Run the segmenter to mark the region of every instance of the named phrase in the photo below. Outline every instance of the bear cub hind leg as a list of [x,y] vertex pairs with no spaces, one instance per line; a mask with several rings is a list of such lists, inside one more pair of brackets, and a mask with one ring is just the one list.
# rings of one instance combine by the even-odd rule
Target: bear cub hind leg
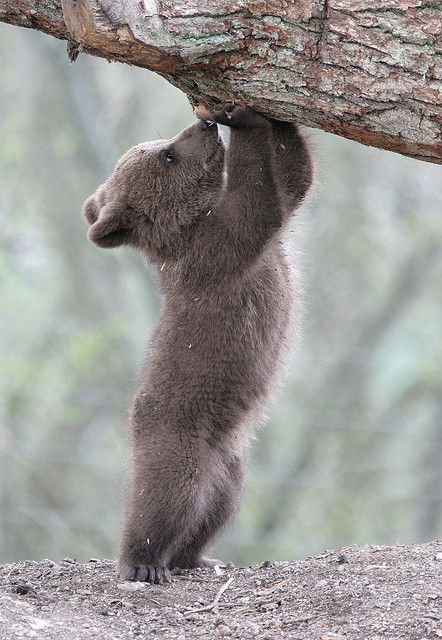
[[231,461],[228,465],[225,481],[222,486],[218,487],[214,496],[209,500],[202,520],[198,525],[191,537],[174,555],[170,563],[170,567],[188,569],[199,567],[211,567],[224,563],[220,560],[208,558],[202,554],[216,536],[230,519],[238,505],[243,483],[245,462],[239,457]]
[[169,567],[171,558],[184,539],[188,537],[195,519],[199,517],[201,494],[204,488],[200,474],[195,472],[196,466],[190,454],[182,446],[183,439],[171,429],[162,429],[158,428],[154,429],[134,430],[133,455],[133,468],[128,512],[121,545],[118,572],[120,579],[138,581],[144,581],[161,584],[170,580]]
[[219,472],[217,482],[213,484],[212,469],[219,465],[208,450],[204,455],[205,463],[201,465],[201,459],[197,460],[198,443],[189,440],[184,434],[171,429],[164,432],[138,432],[135,438],[130,506],[122,542],[118,571],[120,579],[161,584],[170,580],[169,569],[176,567],[189,568],[200,566],[212,566],[217,563],[201,556],[203,551],[230,517],[238,503],[243,477],[243,462],[238,458],[228,462],[223,472]]

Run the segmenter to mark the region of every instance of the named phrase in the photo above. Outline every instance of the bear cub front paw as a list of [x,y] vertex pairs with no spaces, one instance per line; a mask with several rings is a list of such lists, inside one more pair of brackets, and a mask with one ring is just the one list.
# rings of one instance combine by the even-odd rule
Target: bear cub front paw
[[266,128],[270,128],[271,124],[266,118],[256,112],[252,109],[248,107],[235,106],[235,104],[227,103],[218,105],[215,108],[212,115],[215,122],[232,128],[243,129]]

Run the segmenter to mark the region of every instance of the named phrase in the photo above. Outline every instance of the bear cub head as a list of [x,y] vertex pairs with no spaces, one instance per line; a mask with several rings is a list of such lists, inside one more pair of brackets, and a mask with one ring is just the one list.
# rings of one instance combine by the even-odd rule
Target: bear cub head
[[222,189],[225,150],[216,124],[201,120],[188,127],[172,139],[142,143],[132,148],[119,160],[113,173],[83,204],[83,214],[90,226],[88,235],[90,240],[101,247],[110,248],[125,244],[130,245],[146,253],[152,258],[161,260],[170,257],[176,257],[184,246],[189,235],[211,208],[219,197]]

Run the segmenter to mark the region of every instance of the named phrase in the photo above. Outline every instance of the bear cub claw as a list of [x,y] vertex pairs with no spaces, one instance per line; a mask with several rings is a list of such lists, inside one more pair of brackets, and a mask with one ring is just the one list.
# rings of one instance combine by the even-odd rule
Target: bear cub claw
[[132,581],[147,582],[153,584],[158,584],[162,585],[171,581],[171,575],[169,571],[166,567],[160,566],[149,565],[142,563],[135,564],[129,563],[125,563],[119,568],[118,575],[121,580],[126,581]]

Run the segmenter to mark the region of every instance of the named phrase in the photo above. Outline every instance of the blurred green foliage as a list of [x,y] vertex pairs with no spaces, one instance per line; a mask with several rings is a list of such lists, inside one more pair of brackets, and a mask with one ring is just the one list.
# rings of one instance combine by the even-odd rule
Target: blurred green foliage
[[[37,33],[0,25],[0,298],[0,560],[100,556],[115,557],[121,519],[127,461],[126,412],[160,303],[151,274],[130,250],[101,251],[89,244],[80,212],[82,202],[111,171],[117,159],[128,147],[143,140],[173,135],[193,120],[186,97],[152,73],[81,55],[73,66],[68,63],[64,44]],[[419,541],[442,536],[442,296],[442,197],[440,168],[312,131],[318,177],[314,196],[298,219],[290,240],[303,274],[305,307],[303,336],[292,357],[288,383],[270,413],[270,425],[258,432],[243,507],[215,554],[238,563],[299,557],[342,544]]]

